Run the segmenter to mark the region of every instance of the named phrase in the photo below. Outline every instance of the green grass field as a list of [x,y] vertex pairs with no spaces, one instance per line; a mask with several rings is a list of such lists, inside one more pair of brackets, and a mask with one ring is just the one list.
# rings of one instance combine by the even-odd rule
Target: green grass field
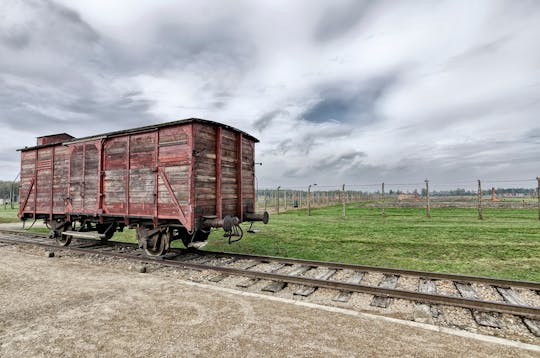
[[0,208],[0,223],[14,223],[19,221],[18,217],[17,216],[18,210],[18,206],[13,209],[11,209],[8,204],[5,210],[3,205]]
[[[221,229],[213,231],[205,250],[226,251],[342,262],[411,269],[457,273],[523,280],[540,281],[540,223],[537,210],[529,209],[484,209],[484,220],[478,220],[476,210],[448,208],[432,210],[432,219],[425,218],[425,210],[414,208],[386,209],[387,217],[381,218],[380,209],[360,208],[353,203],[348,205],[346,218],[341,218],[341,206],[312,209],[312,216],[308,217],[305,210],[296,210],[271,216],[269,225],[255,224],[260,232],[253,234],[245,233],[244,240],[228,245]],[[134,230],[115,234],[114,240],[135,242]],[[0,218],[10,219],[9,215],[0,212]],[[173,246],[181,247],[181,243],[175,242]],[[245,232],[249,225],[242,225]],[[12,213],[11,220],[17,216]]]
[[341,206],[336,206],[311,210],[313,215],[307,218],[305,210],[291,211],[278,215],[273,215],[268,225],[257,224],[261,231],[256,234],[246,234],[242,241],[229,246],[219,232],[212,233],[207,249],[291,257],[413,269],[498,277],[502,278],[540,281],[540,224],[537,211],[508,209],[484,210],[484,220],[479,221],[475,209],[432,209],[432,219],[425,218],[425,211],[421,209],[386,209],[387,217],[382,219],[379,209],[357,208],[352,204],[348,206],[346,219],[341,217]]

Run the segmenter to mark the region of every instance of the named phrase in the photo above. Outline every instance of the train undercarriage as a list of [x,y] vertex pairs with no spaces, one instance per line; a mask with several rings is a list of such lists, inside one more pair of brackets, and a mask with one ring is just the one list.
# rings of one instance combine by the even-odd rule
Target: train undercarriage
[[[83,215],[57,216],[50,221],[50,217],[42,217],[38,215],[34,219],[43,219],[49,230],[49,237],[56,240],[59,246],[68,246],[74,237],[98,239],[105,242],[111,239],[116,231],[121,232],[127,227],[135,230],[139,247],[144,250],[147,255],[153,257],[165,255],[169,250],[173,241],[180,240],[185,247],[198,249],[206,245],[209,236],[212,228],[223,228],[225,237],[230,244],[243,238],[243,230],[240,225],[240,220],[236,217],[226,216],[222,219],[212,216],[201,217],[193,231],[189,231],[176,220],[161,220],[156,223],[152,219],[140,218],[131,218],[129,221],[118,217],[92,217]],[[249,213],[245,214],[244,219],[252,224],[258,220],[267,225],[269,218],[268,212],[261,214]]]

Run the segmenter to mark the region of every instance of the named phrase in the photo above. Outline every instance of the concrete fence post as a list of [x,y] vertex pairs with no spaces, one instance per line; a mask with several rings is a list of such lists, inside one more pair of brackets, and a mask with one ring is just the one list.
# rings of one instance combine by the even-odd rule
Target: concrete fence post
[[385,197],[385,185],[383,181],[381,188],[381,206],[382,212],[381,212],[383,219],[385,216],[385,201],[384,203]]
[[430,204],[429,187],[429,181],[427,178],[425,181],[426,199],[426,217],[430,218],[431,217],[430,208]]
[[483,220],[483,216],[482,199],[482,194],[481,181],[482,180],[478,179],[478,218],[479,220]]
[[277,188],[276,197],[276,212],[278,216],[279,214],[279,213],[280,205],[279,207],[280,201],[279,203],[280,199],[280,188],[282,187],[278,186]]
[[539,221],[540,219],[540,177],[537,177],[537,193],[538,205],[538,209]]
[[307,194],[307,215],[310,216],[311,212],[311,183],[308,187]]
[[288,193],[286,189],[284,192],[284,209],[287,210],[287,193]]
[[264,210],[266,213],[267,209],[267,193],[265,189],[264,194]]
[[342,209],[342,217],[345,217],[346,215],[346,211],[345,194],[345,184],[343,184],[342,187],[341,195]]

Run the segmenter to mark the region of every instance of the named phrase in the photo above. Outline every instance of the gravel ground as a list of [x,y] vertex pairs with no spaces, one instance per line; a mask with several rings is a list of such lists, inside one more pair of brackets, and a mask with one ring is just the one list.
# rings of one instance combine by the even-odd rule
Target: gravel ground
[[410,291],[418,291],[419,279],[415,277],[404,276],[400,276],[398,280],[397,286],[396,288],[398,289]]
[[449,296],[459,297],[461,296],[457,289],[452,281],[444,280],[438,280],[434,282],[436,282],[437,292],[441,294]]
[[494,287],[487,285],[474,283],[471,285],[480,299],[488,300],[493,301],[500,302],[504,302],[503,298],[497,291]]
[[520,318],[510,315],[500,315],[498,319],[501,323],[501,328],[494,328],[482,326],[478,326],[478,333],[485,334],[504,338],[517,339],[526,342],[540,344],[540,339],[531,337],[531,334],[524,324],[522,322]]
[[[146,265],[148,273],[138,273],[139,266],[123,260],[115,261],[69,255],[57,255],[49,259],[38,249],[22,252],[19,247],[0,247],[0,356],[11,357],[50,356],[114,356],[137,357],[198,356],[398,356],[431,357],[441,355],[449,356],[508,357],[538,357],[537,352],[432,331],[366,316],[355,316],[318,308],[293,305],[289,303],[273,301],[259,297],[248,297],[207,287],[193,287],[176,278],[207,275],[211,272],[159,268],[154,265]],[[324,289],[315,294],[325,295]]]
[[360,283],[364,285],[373,286],[378,286],[382,279],[383,279],[384,275],[383,273],[373,272],[369,272],[365,274]]
[[536,291],[525,289],[520,289],[514,288],[513,290],[517,292],[520,297],[528,304],[532,306],[535,306],[540,307],[540,295],[536,293]]

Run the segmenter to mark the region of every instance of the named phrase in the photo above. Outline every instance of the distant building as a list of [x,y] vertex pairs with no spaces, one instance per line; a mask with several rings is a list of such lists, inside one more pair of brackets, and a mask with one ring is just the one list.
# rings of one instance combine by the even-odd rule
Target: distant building
[[398,199],[399,201],[408,200],[413,200],[418,201],[420,198],[420,196],[417,191],[413,193],[402,193],[398,194]]

